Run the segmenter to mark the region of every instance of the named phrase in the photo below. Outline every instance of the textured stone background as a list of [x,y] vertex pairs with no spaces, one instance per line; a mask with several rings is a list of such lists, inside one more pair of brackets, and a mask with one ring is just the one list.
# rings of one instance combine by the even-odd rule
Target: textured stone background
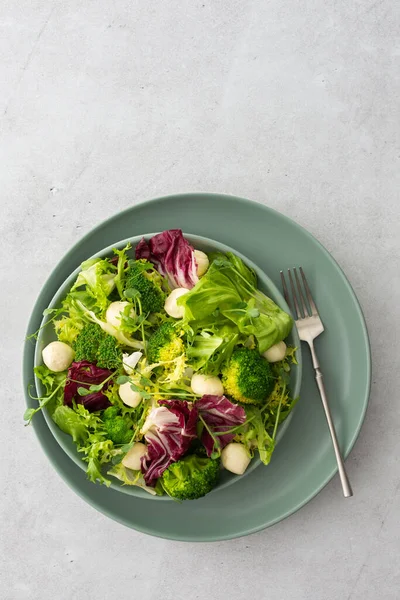
[[[0,597],[7,600],[132,598],[173,600],[203,598],[240,600],[251,597],[285,600],[395,600],[400,597],[399,414],[399,169],[399,6],[392,0],[282,2],[278,0],[181,0],[141,2],[137,0],[2,0],[0,5],[1,241],[2,368],[1,473]],[[372,395],[365,425],[347,466],[356,494],[352,501],[342,501],[336,477],[319,496],[299,512],[273,528],[247,538],[224,543],[189,545],[150,538],[112,522],[81,501],[59,478],[40,449],[32,431],[22,429],[23,400],[20,379],[21,352],[28,315],[46,277],[69,247],[93,226],[119,210],[149,198],[170,193],[197,190],[226,192],[258,200],[294,218],[320,239],[342,265],[362,303],[370,331],[374,364]]]

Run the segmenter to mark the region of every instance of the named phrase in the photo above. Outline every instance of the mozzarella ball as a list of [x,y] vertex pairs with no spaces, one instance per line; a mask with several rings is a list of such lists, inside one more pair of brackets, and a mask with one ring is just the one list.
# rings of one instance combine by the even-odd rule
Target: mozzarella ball
[[[127,306],[133,306],[129,302],[125,301],[117,301],[111,303],[108,307],[106,313],[106,321],[111,325],[117,328],[121,326],[121,312],[123,312]],[[135,312],[133,307],[128,314],[133,318],[135,316]]]
[[147,447],[144,443],[136,442],[121,461],[124,467],[137,471],[141,470],[141,459],[147,452]]
[[65,343],[58,341],[54,341],[47,345],[42,352],[43,363],[53,372],[61,372],[67,369],[71,364],[75,354],[71,347]]
[[207,255],[203,252],[199,250],[195,250],[194,253],[196,263],[197,267],[197,273],[198,277],[202,277],[207,271],[209,266],[209,260]]
[[286,346],[285,342],[281,341],[276,344],[272,346],[262,354],[267,360],[267,361],[272,363],[283,360],[285,358],[287,346]]
[[251,459],[244,445],[236,442],[231,442],[222,450],[221,455],[221,461],[224,468],[233,473],[239,475],[243,475],[247,468],[249,464]]
[[190,291],[185,288],[176,288],[170,293],[165,302],[164,308],[168,315],[174,318],[179,319],[183,317],[184,313],[184,307],[177,304],[177,299],[182,296],[188,293]]
[[124,404],[133,408],[138,406],[142,400],[142,396],[139,392],[135,391],[131,388],[131,382],[129,381],[119,386],[118,392],[120,397]]
[[201,396],[206,395],[211,395],[220,396],[224,394],[224,390],[223,385],[221,381],[218,377],[208,376],[201,374],[197,374],[192,375],[191,384],[191,388],[194,393]]

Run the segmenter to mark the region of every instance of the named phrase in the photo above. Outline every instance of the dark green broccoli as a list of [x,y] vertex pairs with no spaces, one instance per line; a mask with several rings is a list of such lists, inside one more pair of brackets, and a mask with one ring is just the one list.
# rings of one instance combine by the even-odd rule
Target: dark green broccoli
[[118,407],[114,406],[110,406],[103,412],[103,420],[106,431],[110,440],[117,444],[125,444],[130,442],[133,433],[128,421],[124,417],[120,416]]
[[101,368],[112,370],[118,369],[122,363],[122,351],[118,344],[117,340],[112,336],[103,331],[101,327],[93,322],[85,325],[77,337],[73,345],[75,352],[75,362],[86,361],[97,364]]
[[201,457],[194,455],[189,455],[178,461],[171,464],[164,472],[161,477],[161,483],[163,488],[168,495],[179,500],[193,500],[202,497],[211,491],[217,483],[220,475],[220,463],[219,459],[215,460],[207,457]]
[[235,400],[239,402],[259,405],[265,402],[273,390],[274,384],[274,379],[272,370],[270,364],[261,356],[257,350],[244,347],[234,351],[227,366],[223,369],[223,383],[225,392]]
[[97,357],[97,365],[101,368],[112,370],[116,370],[121,366],[122,362],[122,351],[114,337],[105,333],[103,339],[100,343],[98,350]]
[[137,289],[140,293],[140,300],[143,313],[155,313],[159,312],[163,309],[166,295],[162,287],[164,279],[155,269],[151,263],[143,259],[135,261],[130,265],[126,274],[125,289]]
[[147,349],[147,358],[150,363],[154,363],[171,361],[184,353],[184,344],[173,323],[169,322],[164,322],[149,339]]
[[73,346],[75,353],[75,362],[86,361],[92,363],[96,363],[98,349],[101,341],[103,341],[104,333],[99,325],[93,323],[85,325],[74,341]]
[[113,420],[115,417],[120,416],[120,411],[118,407],[113,405],[104,410],[103,417],[103,421],[106,421]]

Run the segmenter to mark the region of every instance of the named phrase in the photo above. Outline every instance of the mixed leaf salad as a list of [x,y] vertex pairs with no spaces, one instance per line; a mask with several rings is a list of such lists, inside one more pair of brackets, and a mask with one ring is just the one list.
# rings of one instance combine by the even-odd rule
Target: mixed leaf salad
[[45,311],[58,339],[42,349],[43,364],[33,370],[47,393],[37,398],[38,406],[27,410],[24,416],[28,423],[44,406],[58,427],[72,438],[87,465],[87,476],[91,481],[110,485],[113,476],[124,484],[139,486],[152,494],[167,494],[177,500],[194,499],[204,496],[217,485],[222,468],[239,475],[243,474],[257,451],[263,464],[268,464],[274,449],[278,425],[288,416],[294,405],[288,386],[290,368],[295,361],[295,348],[287,347],[284,341],[292,327],[292,318],[258,289],[256,275],[236,254],[215,252],[208,255],[192,247],[180,229],[163,232],[139,243],[135,248],[114,249],[114,257],[87,259],[60,307]]

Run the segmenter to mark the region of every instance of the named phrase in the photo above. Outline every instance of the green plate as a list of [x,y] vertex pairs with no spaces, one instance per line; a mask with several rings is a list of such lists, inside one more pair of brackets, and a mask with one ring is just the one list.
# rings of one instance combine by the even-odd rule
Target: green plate
[[[189,234],[185,232],[185,236],[194,247],[207,253],[219,251],[224,253],[233,252],[256,272],[258,279],[258,287],[278,304],[284,311],[290,311],[281,293],[268,276],[254,263],[231,247],[203,236]],[[82,469],[86,472],[87,465],[82,459],[82,454],[78,452],[77,448],[70,435],[60,430],[51,418],[51,417],[45,408],[43,413],[50,430],[60,445],[71,459]],[[290,387],[293,397],[297,398],[300,392],[302,359],[302,354],[297,329],[293,328],[288,337],[288,343],[292,346],[299,348],[296,354],[298,365],[293,365],[291,370]],[[48,344],[57,339],[53,327],[44,327],[51,319],[51,315],[46,315],[41,322],[35,352],[35,366],[42,365],[42,350]],[[153,496],[136,486],[130,486],[124,485],[115,478],[110,477],[112,483],[110,487],[124,493],[149,500],[164,501],[174,501],[168,496]],[[59,308],[81,270],[79,266],[63,283],[49,303],[48,308]],[[142,235],[119,241],[111,245],[88,258],[113,256],[113,248],[123,249],[129,241],[134,248],[141,239]],[[223,469],[220,481],[212,493],[241,480],[244,476],[236,476]],[[277,445],[284,435],[293,417],[293,411],[279,428],[276,441]],[[256,455],[247,469],[245,475],[246,477],[255,468],[261,464],[260,458]],[[38,396],[45,396],[45,389],[38,378],[34,378]],[[156,234],[152,233],[147,236],[149,237]]]
[[[140,204],[113,217],[93,230],[71,249],[49,277],[35,305],[28,327],[29,332],[36,330],[41,322],[43,312],[62,283],[84,259],[116,241],[143,233],[178,227],[188,232],[214,239],[234,248],[254,262],[279,286],[279,270],[301,264],[305,269],[325,325],[325,332],[316,342],[337,432],[343,453],[347,456],[354,444],[361,427],[367,406],[370,386],[370,352],[367,331],[360,307],[348,281],[335,261],[313,236],[288,218],[262,205],[231,196],[198,193],[166,197]],[[233,538],[260,530],[281,520],[299,509],[318,493],[336,473],[337,469],[326,422],[314,379],[308,353],[304,350],[301,399],[296,408],[290,425],[269,466],[257,468],[240,482],[197,501],[181,503],[165,502],[157,503],[124,494],[88,482],[83,471],[68,457],[52,435],[43,416],[39,413],[33,421],[33,427],[45,452],[61,477],[86,501],[109,517],[134,529],[165,538],[192,541],[210,541]],[[23,378],[25,390],[32,379],[35,344],[27,341],[24,350]],[[27,396],[27,405],[34,405]],[[338,480],[338,495],[342,491]]]

